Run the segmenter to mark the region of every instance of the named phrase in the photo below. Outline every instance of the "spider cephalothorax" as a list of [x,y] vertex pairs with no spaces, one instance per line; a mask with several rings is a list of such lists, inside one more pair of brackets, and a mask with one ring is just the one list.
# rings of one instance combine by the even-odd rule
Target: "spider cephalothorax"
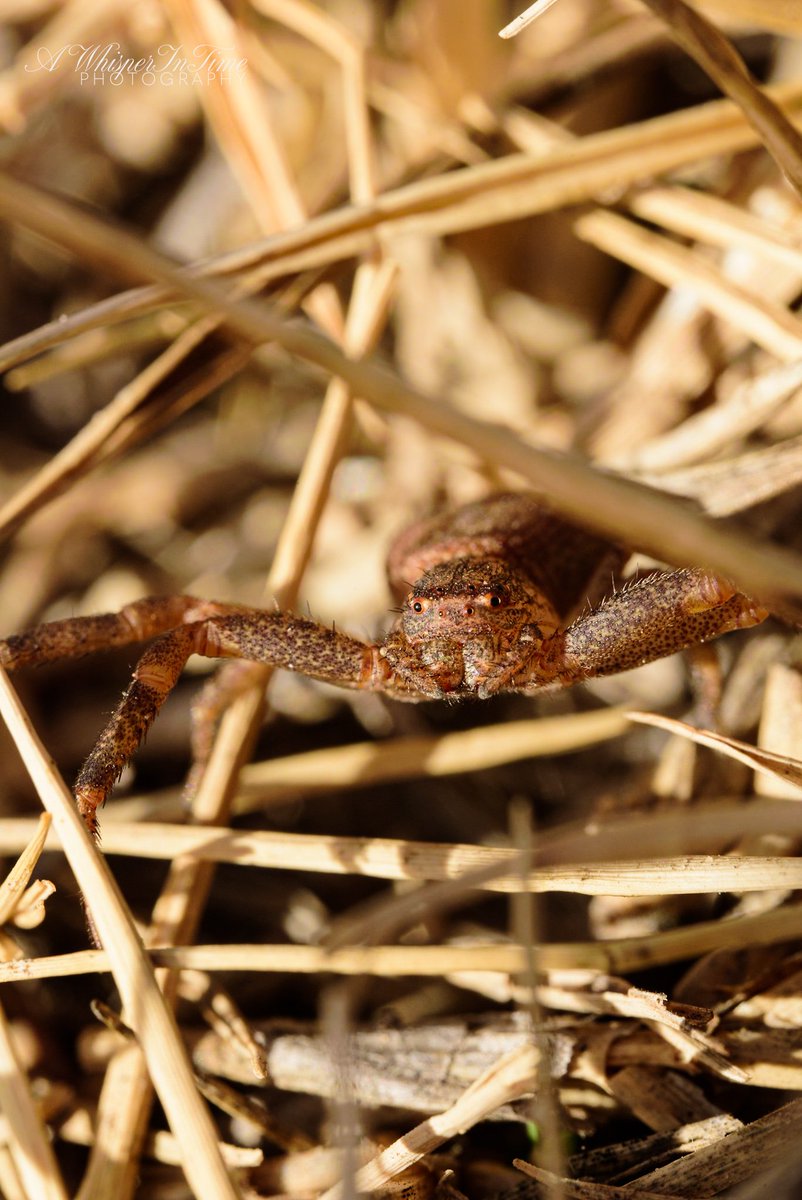
[[551,604],[522,570],[500,559],[463,557],[438,564],[427,571],[411,590],[402,607],[400,621],[386,641],[382,653],[392,667],[422,693],[438,698],[448,695],[474,695],[482,699],[501,688],[515,669],[530,659],[542,643],[557,631],[559,620]]

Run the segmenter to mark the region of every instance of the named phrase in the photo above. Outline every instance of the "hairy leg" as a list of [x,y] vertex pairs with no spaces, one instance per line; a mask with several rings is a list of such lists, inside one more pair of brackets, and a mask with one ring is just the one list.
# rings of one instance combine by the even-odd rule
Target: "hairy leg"
[[74,791],[77,806],[91,833],[97,835],[96,810],[104,801],[125,766],[145,736],[160,708],[177,681],[189,656],[194,652],[197,633],[202,624],[190,624],[178,627],[163,635],[146,650],[137,663],[131,684],[81,769],[75,784]]
[[[154,718],[162,701],[172,687],[192,649],[184,645],[186,638],[180,630],[208,616],[240,611],[238,606],[223,605],[189,596],[179,594],[141,599],[126,606],[119,612],[67,619],[46,623],[0,641],[0,665],[10,671],[83,656],[90,653],[143,641],[179,627],[176,637],[168,639],[169,655],[159,642],[155,654],[164,660],[160,668],[160,684],[155,687],[136,678],[126,698],[126,710],[117,723],[114,734],[110,734],[113,719],[80,774],[76,787],[76,802],[91,831],[96,832],[95,812]],[[149,651],[140,663],[147,675],[151,656]],[[170,653],[174,661],[174,670],[164,671]],[[110,778],[109,784],[95,782],[99,772],[102,779]],[[98,763],[106,764],[105,774],[101,772]]]
[[[133,674],[133,680],[81,770],[75,785],[76,802],[91,832],[97,833],[96,812],[147,732],[191,654],[249,660],[296,671],[344,687],[383,691],[409,701],[424,698],[397,676],[377,648],[329,628],[290,615],[215,603],[181,595],[139,600],[116,613],[51,622],[0,641],[0,665],[10,671],[76,657],[107,648],[126,645],[157,636],[157,640],[142,654]],[[230,684],[212,685],[200,702],[201,717],[206,719],[206,729],[200,732],[201,741],[208,736],[209,725],[220,715],[221,699],[240,690],[242,673],[232,662]]]
[[729,582],[702,570],[688,569],[675,572],[647,576],[624,588],[544,644],[542,659],[514,678],[514,686],[519,690],[533,690],[549,682],[558,682],[566,686],[585,679],[618,673],[713,639],[724,633],[758,624],[769,615],[767,610],[736,590]]
[[126,606],[118,612],[93,616],[69,618],[42,624],[22,633],[0,640],[0,665],[10,671],[83,656],[90,653],[127,645],[152,638],[186,622],[199,619],[214,612],[230,611],[232,606],[224,606],[181,594],[161,597],[149,597]]
[[240,609],[233,613],[217,612],[205,619],[178,626],[158,638],[142,655],[133,674],[133,681],[84,764],[75,785],[76,803],[91,832],[97,833],[96,812],[149,729],[160,708],[177,681],[189,656],[194,653],[210,657],[226,657],[246,659],[292,670],[345,687],[397,692],[409,700],[409,687],[397,681],[378,648],[318,624],[285,614]]

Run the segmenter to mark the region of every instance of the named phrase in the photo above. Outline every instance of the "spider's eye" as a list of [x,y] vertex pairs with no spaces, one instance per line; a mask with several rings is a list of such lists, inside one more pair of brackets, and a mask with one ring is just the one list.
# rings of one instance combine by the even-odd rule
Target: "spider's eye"
[[415,601],[412,606],[414,611],[420,613],[423,607],[420,601]]
[[464,612],[465,610],[465,614],[469,616],[474,614],[474,608],[471,606],[466,606]]
[[480,597],[482,603],[487,606],[494,608],[500,607],[503,603],[503,597],[498,593],[488,593]]
[[428,606],[428,602],[417,598],[410,598],[410,606],[415,613],[422,613]]
[[496,607],[500,606],[501,602],[501,598],[497,595],[492,595],[490,599],[490,603],[491,607]]

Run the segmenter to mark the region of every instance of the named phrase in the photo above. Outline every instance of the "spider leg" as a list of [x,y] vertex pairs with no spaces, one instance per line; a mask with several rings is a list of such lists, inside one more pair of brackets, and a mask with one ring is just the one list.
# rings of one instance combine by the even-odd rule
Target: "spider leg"
[[[380,649],[311,622],[282,616],[286,629],[293,627],[296,632],[296,655],[292,664],[280,660],[274,644],[276,635],[260,621],[261,617],[275,618],[250,609],[245,624],[249,636],[243,637],[243,625],[231,623],[224,638],[228,646],[224,653],[236,653],[244,657],[228,661],[208,679],[192,704],[192,765],[185,792],[188,797],[193,796],[210,756],[216,730],[222,716],[235,700],[254,685],[256,663],[283,666],[340,686],[371,690],[380,690],[397,700],[415,702],[431,698],[395,672]],[[251,639],[257,627],[264,645],[254,649]],[[327,672],[321,672],[321,665],[332,652],[335,647],[334,657]],[[299,640],[303,652],[297,653]]]
[[232,612],[221,606],[207,606],[218,610],[208,617],[170,629],[145,650],[136,667],[131,684],[79,773],[75,788],[76,803],[91,832],[97,831],[96,811],[104,801],[126,763],[134,753],[178,679],[189,656],[194,653],[210,657],[246,659],[296,671],[343,687],[385,691],[402,699],[414,700],[423,698],[402,680],[397,678],[378,647],[307,620],[284,614],[241,609]]
[[0,640],[0,665],[10,671],[82,656],[93,652],[147,640],[181,624],[215,611],[230,610],[232,606],[221,606],[185,595],[144,598],[126,606],[118,612],[92,616],[69,618],[42,624],[22,633]]
[[287,614],[247,610],[210,617],[205,623],[206,645],[195,652],[207,655],[244,659],[294,671],[315,679],[350,689],[380,691],[400,700],[419,701],[428,697],[395,671],[384,655],[381,644],[363,642],[334,628]]
[[688,569],[649,575],[624,588],[543,644],[541,655],[512,680],[514,690],[533,691],[551,682],[567,686],[584,679],[615,674],[705,642],[732,630],[750,627],[765,620],[769,611],[735,589],[732,584],[701,569]]
[[148,731],[160,708],[177,681],[189,656],[195,652],[199,633],[204,628],[202,622],[177,627],[164,634],[143,653],[135,669],[132,682],[79,772],[74,789],[77,807],[92,834],[97,835],[96,811],[103,803],[120,774]]

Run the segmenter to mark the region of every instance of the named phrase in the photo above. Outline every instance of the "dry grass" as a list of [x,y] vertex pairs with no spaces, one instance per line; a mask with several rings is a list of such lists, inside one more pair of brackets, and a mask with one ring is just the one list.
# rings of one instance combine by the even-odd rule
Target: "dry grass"
[[[714,567],[793,622],[801,616],[802,296],[801,23],[793,3],[558,0],[514,38],[496,37],[517,10],[485,3],[155,0],[148,6],[8,1],[0,113],[7,135],[0,189],[5,275],[0,357],[7,392],[0,460],[3,632],[169,590],[312,611],[363,636],[386,627],[382,563],[392,533],[422,512],[509,486],[532,488],[567,514],[663,562]],[[402,1189],[408,1196],[492,1197],[518,1185],[521,1196],[678,1196],[798,1194],[802,917],[799,639],[781,621],[726,639],[717,730],[697,730],[683,663],[674,660],[563,695],[452,708],[392,705],[279,676],[257,669],[225,717],[187,813],[180,790],[189,765],[189,672],[103,817],[103,846],[115,876],[85,836],[57,768],[72,776],[126,679],[132,654],[110,655],[3,682],[1,852],[9,858],[0,892],[0,1192],[11,1199],[340,1195]],[[37,70],[60,47],[117,44],[136,61],[171,46],[211,45],[244,64],[220,78],[81,75],[76,52]],[[80,891],[105,949],[87,949]]]

